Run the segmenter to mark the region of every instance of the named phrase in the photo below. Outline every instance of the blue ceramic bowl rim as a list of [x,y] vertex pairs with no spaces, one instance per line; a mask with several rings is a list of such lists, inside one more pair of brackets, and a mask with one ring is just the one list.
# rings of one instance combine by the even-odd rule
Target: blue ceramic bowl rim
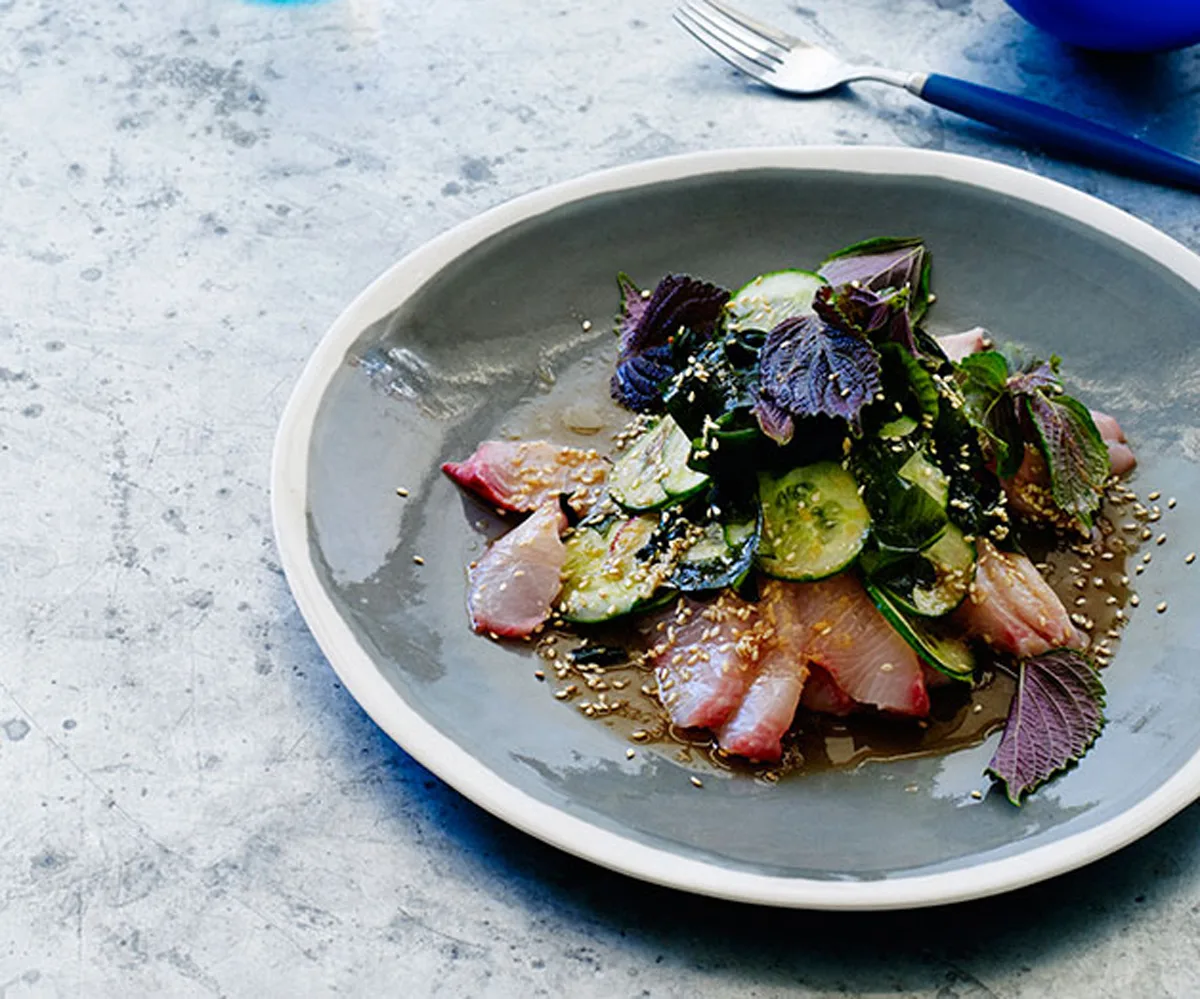
[[734,149],[681,155],[604,170],[528,193],[456,226],[397,262],[357,297],[335,321],[308,360],[282,416],[273,452],[272,515],[281,562],[300,611],[348,691],[384,731],[417,761],[480,806],[510,824],[565,851],[643,880],[716,897],[786,907],[838,910],[900,909],[951,903],[1012,890],[1072,870],[1114,852],[1154,829],[1200,796],[1200,752],[1193,756],[1155,791],[1110,820],[1057,841],[965,869],[868,881],[832,881],[756,874],[681,855],[599,827],[516,789],[423,718],[386,679],[324,590],[309,547],[308,462],[310,440],[321,400],[350,346],[366,327],[390,313],[458,257],[497,233],[567,204],[608,193],[703,176],[766,169],[820,170],[864,175],[929,178],[981,188],[1023,201],[1105,233],[1164,266],[1200,292],[1200,256],[1144,222],[1089,195],[1025,171],[969,157],[933,151],[864,146]]

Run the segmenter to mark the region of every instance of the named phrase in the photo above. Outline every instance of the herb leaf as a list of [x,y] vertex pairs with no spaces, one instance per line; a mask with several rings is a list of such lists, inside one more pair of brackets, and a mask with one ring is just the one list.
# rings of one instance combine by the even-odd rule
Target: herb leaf
[[789,444],[794,436],[794,422],[790,413],[762,394],[758,394],[752,411],[763,434],[782,446]]
[[986,771],[1003,783],[1009,800],[1019,806],[1022,797],[1080,758],[1093,743],[1104,723],[1104,686],[1091,663],[1079,653],[1068,649],[1060,649],[1021,661],[1017,686],[1001,741]]
[[880,355],[865,337],[855,332],[836,329],[813,315],[785,320],[770,332],[760,354],[761,393],[795,418],[822,415],[843,418],[857,427],[861,411],[882,388]]
[[672,339],[682,330],[689,330],[703,338],[711,335],[720,320],[729,292],[712,284],[683,275],[669,275],[662,280],[648,299],[643,299],[628,277],[621,275],[618,280],[623,299],[618,331],[620,339],[618,360],[612,382],[612,394],[617,401],[636,411],[649,412],[661,408],[660,386],[675,370],[675,354],[671,348]]
[[880,292],[855,284],[844,284],[836,287],[824,286],[814,296],[813,309],[828,324],[840,329],[856,331],[868,336],[876,343],[898,342],[912,352],[916,352],[909,312],[910,292],[905,289],[890,289]]
[[989,442],[996,461],[996,472],[999,477],[1008,478],[1017,473],[1024,455],[1024,440],[1013,398],[1008,385],[1008,365],[1003,355],[995,351],[985,351],[965,357],[958,365],[960,386],[964,403],[963,410],[969,421]]
[[1042,392],[1033,392],[1024,396],[1027,412],[1036,430],[1050,475],[1052,494],[1056,505],[1065,513],[1090,527],[1092,514],[1099,506],[1102,487],[1110,471],[1110,463],[1107,449],[1086,406],[1066,394],[1050,398]]
[[926,312],[930,301],[930,256],[922,240],[918,238],[876,238],[854,244],[839,251],[826,260],[818,269],[821,276],[834,286],[855,282],[862,288],[876,292],[909,289],[909,316],[914,326]]

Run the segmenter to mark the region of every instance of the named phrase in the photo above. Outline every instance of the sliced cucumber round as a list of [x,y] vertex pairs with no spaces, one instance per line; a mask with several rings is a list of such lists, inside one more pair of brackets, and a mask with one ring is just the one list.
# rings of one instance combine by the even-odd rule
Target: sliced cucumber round
[[728,326],[733,329],[757,329],[769,331],[785,319],[812,314],[812,303],[817,290],[827,283],[818,275],[804,270],[785,270],[760,275],[737,291],[728,304]]
[[655,510],[693,495],[708,483],[708,476],[692,469],[687,464],[691,451],[691,441],[670,416],[665,416],[654,424],[617,460],[609,474],[609,492],[624,509],[636,512]]
[[968,682],[972,679],[975,668],[975,657],[969,644],[960,638],[948,634],[942,627],[927,620],[908,616],[896,601],[882,590],[867,583],[867,590],[875,604],[888,622],[914,650],[923,661],[944,674],[955,679]]
[[769,575],[790,580],[816,580],[835,574],[849,565],[858,555],[870,530],[870,517],[853,475],[836,462],[823,462],[794,469],[780,476],[763,473],[759,474],[759,495],[763,516],[763,529],[757,557],[758,566]]
[[958,607],[966,596],[975,575],[977,553],[974,544],[967,541],[962,531],[955,524],[949,524],[941,537],[921,553],[934,569],[935,581],[931,587],[914,587],[911,597],[912,610],[926,617],[943,616]]
[[600,528],[580,526],[565,540],[566,558],[563,568],[563,584],[559,601],[563,618],[574,623],[597,623],[615,618],[639,609],[652,599],[662,583],[663,572],[653,559],[639,558],[660,525],[658,516],[644,515],[632,518],[617,518]]

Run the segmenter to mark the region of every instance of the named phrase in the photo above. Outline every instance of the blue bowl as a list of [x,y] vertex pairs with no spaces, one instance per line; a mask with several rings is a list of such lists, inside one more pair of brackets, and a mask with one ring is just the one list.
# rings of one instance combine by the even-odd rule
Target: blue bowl
[[1150,52],[1181,48],[1200,43],[1200,0],[1007,0],[1010,6],[1028,21],[1070,44],[1097,50],[1129,52]]

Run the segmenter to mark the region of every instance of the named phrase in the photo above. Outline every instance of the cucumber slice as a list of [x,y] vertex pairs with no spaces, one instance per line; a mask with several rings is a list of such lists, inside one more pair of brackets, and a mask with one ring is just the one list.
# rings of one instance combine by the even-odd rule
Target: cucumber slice
[[907,415],[902,415],[884,424],[879,429],[879,436],[885,439],[896,440],[907,436],[917,429],[919,425],[915,419]]
[[650,427],[613,466],[609,476],[609,492],[624,509],[635,512],[656,510],[694,494],[708,483],[708,476],[692,469],[687,464],[691,451],[691,441],[670,416],[665,416]]
[[785,319],[812,314],[812,302],[817,290],[827,283],[818,274],[800,270],[786,270],[760,275],[737,291],[728,304],[728,326],[732,329],[757,329],[769,331]]
[[759,473],[759,495],[763,516],[763,530],[757,558],[758,566],[769,575],[791,580],[814,580],[832,575],[848,566],[858,555],[870,530],[870,517],[852,474],[836,462],[824,462],[794,469],[781,476]]
[[867,591],[884,617],[915,651],[922,660],[941,672],[955,679],[970,682],[975,668],[975,657],[969,644],[961,639],[948,634],[935,623],[906,615],[897,602],[881,590],[867,583]]
[[955,609],[965,597],[974,578],[977,554],[974,544],[966,541],[962,531],[951,522],[938,540],[924,550],[923,555],[933,567],[936,578],[935,583],[930,588],[918,587],[913,589],[911,602],[913,610],[926,617],[936,617],[944,615]]
[[640,608],[652,599],[663,581],[664,569],[653,560],[638,557],[659,527],[658,516],[644,515],[632,518],[617,518],[601,528],[579,526],[565,541],[567,553],[563,569],[563,586],[560,596],[562,618],[575,623],[597,623],[618,617]]
[[949,497],[949,480],[945,473],[928,459],[922,451],[915,451],[899,470],[899,476],[922,488],[945,510]]

